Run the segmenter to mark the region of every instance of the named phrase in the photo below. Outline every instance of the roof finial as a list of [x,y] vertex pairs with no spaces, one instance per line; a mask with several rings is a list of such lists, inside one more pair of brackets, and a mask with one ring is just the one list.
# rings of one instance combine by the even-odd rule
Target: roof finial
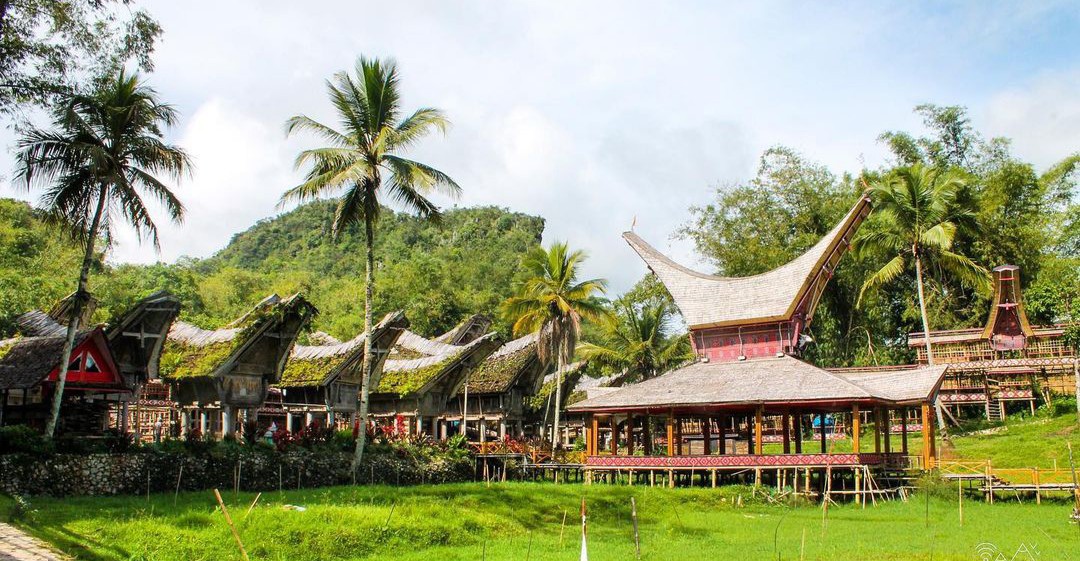
[[634,231],[634,229],[636,225],[637,216],[635,215],[634,215],[630,229],[630,231]]

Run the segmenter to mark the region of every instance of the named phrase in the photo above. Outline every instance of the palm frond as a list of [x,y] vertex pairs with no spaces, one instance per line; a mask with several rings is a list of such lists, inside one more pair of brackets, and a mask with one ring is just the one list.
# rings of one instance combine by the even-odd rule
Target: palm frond
[[905,255],[901,254],[894,257],[882,267],[867,278],[862,285],[856,302],[856,306],[860,305],[865,294],[869,291],[875,290],[899,277],[904,271],[906,267]]

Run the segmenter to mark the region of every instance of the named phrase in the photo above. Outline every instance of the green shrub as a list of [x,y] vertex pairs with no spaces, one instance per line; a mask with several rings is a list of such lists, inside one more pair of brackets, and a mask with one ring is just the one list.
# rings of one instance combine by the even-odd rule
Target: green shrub
[[13,425],[11,426],[0,427],[0,454],[24,453],[37,455],[50,453],[53,449],[52,444],[36,431],[28,426],[24,425]]

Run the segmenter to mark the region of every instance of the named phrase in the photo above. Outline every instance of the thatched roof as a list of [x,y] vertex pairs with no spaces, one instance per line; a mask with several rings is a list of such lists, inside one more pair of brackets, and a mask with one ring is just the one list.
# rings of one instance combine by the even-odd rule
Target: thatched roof
[[490,333],[463,346],[449,345],[429,340],[406,330],[398,340],[398,346],[406,347],[415,354],[421,349],[428,351],[415,358],[401,359],[392,358],[385,361],[380,379],[374,385],[376,389],[374,393],[383,393],[403,395],[421,394],[457,366],[471,362],[478,362],[498,347],[497,333]]
[[894,403],[911,402],[929,399],[937,390],[944,376],[945,366],[927,367],[899,372],[872,373],[864,372],[846,374],[832,373],[787,355],[743,361],[712,363],[698,362],[663,375],[613,392],[577,403],[568,409],[580,411],[595,411],[706,406],[749,406],[759,404],[800,404],[826,407],[841,406],[854,402],[881,402]]
[[62,337],[66,332],[66,324],[62,324],[49,315],[39,310],[32,310],[21,315],[16,318],[16,323],[21,334],[28,337],[44,337],[57,335]]
[[487,333],[493,322],[491,318],[482,314],[474,314],[460,323],[448,332],[434,338],[434,341],[454,345],[464,345]]
[[704,274],[675,263],[632,232],[627,232],[622,235],[669,291],[688,325],[693,328],[788,320],[798,311],[812,315],[815,302],[804,299],[819,280],[827,280],[835,261],[847,247],[856,230],[869,211],[869,199],[863,196],[836,226],[817,243],[801,255],[788,263],[765,273],[747,277],[724,277]]
[[522,374],[530,370],[538,370],[542,368],[537,353],[537,332],[508,342],[483,360],[481,364],[469,375],[467,384],[469,393],[501,393],[507,391]]
[[[214,330],[207,330],[183,321],[175,321],[169,331],[161,361],[161,376],[166,379],[175,380],[186,378],[216,376],[223,373],[251,343],[262,336],[284,337],[286,334],[274,333],[270,329],[279,330],[286,317],[291,316],[299,317],[303,325],[318,311],[301,296],[297,294],[285,299],[272,295],[260,302],[257,306],[227,327]],[[294,340],[298,332],[286,335],[290,342]],[[272,369],[280,368],[276,363]]]
[[[342,376],[346,371],[359,373],[363,361],[365,336],[362,332],[349,341],[330,344],[309,346],[295,345],[277,387],[284,387],[316,386],[329,384],[340,377],[352,378],[348,375]],[[401,311],[388,314],[376,325],[372,328],[372,345],[377,362],[373,367],[378,371],[390,348],[408,325],[408,321]]]
[[[66,325],[69,321],[76,294],[74,291],[60,300],[49,310],[48,315],[61,324]],[[82,307],[79,325],[90,325],[93,315],[97,308],[99,302],[94,296],[87,294],[87,300]]]
[[[5,390],[31,388],[39,384],[59,365],[66,337],[62,335],[35,337],[22,337],[0,341],[0,389]],[[100,328],[77,332],[73,349],[77,347],[93,334],[101,332]]]

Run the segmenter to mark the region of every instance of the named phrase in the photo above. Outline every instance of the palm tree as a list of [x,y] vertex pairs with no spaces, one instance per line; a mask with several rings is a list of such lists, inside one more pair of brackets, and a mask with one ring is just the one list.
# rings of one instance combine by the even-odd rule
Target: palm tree
[[[913,266],[928,362],[934,364],[929,336],[930,330],[925,298],[924,273],[927,266],[932,264],[971,287],[984,288],[990,283],[987,271],[967,257],[952,251],[957,230],[957,221],[969,217],[972,213],[957,203],[959,191],[966,183],[958,174],[919,164],[898,168],[882,181],[876,183],[869,188],[876,217],[858,232],[853,241],[856,254],[878,252],[893,256],[886,264],[865,279],[856,302],[860,304],[865,294],[893,281]],[[940,404],[936,404],[939,427],[944,428]]]
[[596,296],[606,291],[607,281],[603,279],[578,280],[579,268],[587,255],[581,250],[571,251],[565,242],[554,242],[547,251],[541,247],[532,248],[522,259],[522,267],[529,275],[517,288],[517,294],[507,299],[503,305],[503,313],[513,324],[513,332],[518,336],[538,331],[538,356],[544,364],[550,364],[553,358],[556,363],[556,386],[552,449],[557,448],[562,381],[565,368],[572,358],[581,332],[581,321],[607,321],[610,314]]
[[86,286],[99,239],[109,245],[113,225],[117,219],[131,226],[141,238],[148,238],[159,249],[157,230],[143,197],[156,199],[173,222],[180,223],[184,215],[184,206],[170,189],[155,176],[163,174],[176,180],[191,168],[189,158],[181,148],[163,142],[162,127],[172,126],[179,116],[172,106],[160,102],[155,91],[140,81],[137,74],[128,75],[122,71],[90,93],[73,96],[53,112],[53,128],[49,130],[31,129],[18,141],[16,180],[30,189],[38,184],[45,189],[40,201],[49,217],[60,223],[84,245],[84,255],[67,329],[58,378],[45,434],[52,438],[57,424],[73,346],[83,308],[90,296]]
[[332,236],[336,239],[351,226],[360,224],[364,227],[366,252],[364,346],[359,411],[361,428],[358,432],[352,470],[358,469],[365,446],[372,361],[370,336],[373,320],[374,274],[374,236],[381,209],[381,199],[389,197],[411,212],[430,220],[440,220],[441,211],[425,196],[436,191],[456,198],[462,190],[448,175],[425,164],[404,158],[396,154],[409,147],[433,130],[445,132],[450,124],[441,111],[431,108],[421,108],[408,115],[403,114],[400,104],[399,76],[395,62],[360,57],[354,67],[355,76],[343,70],[327,82],[328,93],[338,117],[340,130],[303,115],[294,116],[286,122],[287,134],[303,131],[311,132],[327,143],[327,147],[303,150],[295,161],[296,169],[307,168],[304,182],[286,191],[281,198],[281,205],[291,201],[307,201],[341,191],[332,221]]
[[694,358],[688,339],[683,335],[668,335],[667,330],[675,309],[669,302],[661,300],[640,306],[621,301],[616,304],[618,320],[603,326],[603,334],[606,344],[585,343],[578,349],[581,357],[590,361],[619,371],[621,381],[633,381],[650,379],[685,361]]

